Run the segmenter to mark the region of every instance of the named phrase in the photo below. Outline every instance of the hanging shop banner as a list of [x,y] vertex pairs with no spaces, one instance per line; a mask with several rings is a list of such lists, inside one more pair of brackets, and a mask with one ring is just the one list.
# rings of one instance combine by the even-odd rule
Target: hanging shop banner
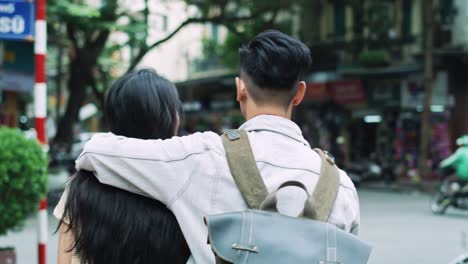
[[327,91],[327,87],[326,83],[307,83],[305,95],[304,99],[312,101],[322,101],[326,100],[329,96],[329,95]]
[[[405,109],[414,109],[423,105],[424,93],[424,79],[421,74],[417,75],[410,76],[407,80],[403,80],[401,84],[401,107]],[[447,106],[451,106],[451,97],[448,92],[448,74],[444,71],[439,71],[436,75],[433,81],[432,88],[433,89],[432,93],[431,104],[434,105]]]
[[30,42],[10,42],[6,41],[4,45],[3,52],[3,70],[1,86],[4,90],[13,91],[21,91],[25,92],[32,91],[34,84],[34,45]]
[[0,40],[27,40],[32,41],[34,37],[35,13],[35,8],[34,1],[16,0],[0,0]]
[[329,82],[328,84],[330,88],[333,100],[338,104],[349,105],[354,104],[363,104],[367,103],[367,95],[360,79],[343,79],[345,80],[340,80]]

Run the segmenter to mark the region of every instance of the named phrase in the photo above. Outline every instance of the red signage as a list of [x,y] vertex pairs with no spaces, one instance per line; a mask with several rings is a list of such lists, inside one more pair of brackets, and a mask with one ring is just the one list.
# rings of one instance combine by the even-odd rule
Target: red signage
[[363,104],[367,102],[367,96],[363,86],[361,80],[357,79],[348,79],[344,80],[333,81],[328,83],[331,93],[333,99],[336,103],[345,105],[350,104]]
[[326,83],[307,83],[305,95],[305,99],[316,101],[322,101],[329,97]]

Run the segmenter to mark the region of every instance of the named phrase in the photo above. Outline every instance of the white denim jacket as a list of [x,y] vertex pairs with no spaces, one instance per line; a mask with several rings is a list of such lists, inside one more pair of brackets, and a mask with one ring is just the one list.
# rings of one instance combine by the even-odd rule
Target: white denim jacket
[[[176,137],[166,140],[143,140],[128,138],[110,133],[96,135],[86,144],[83,152],[76,162],[76,168],[94,171],[100,182],[159,200],[165,204],[176,216],[192,253],[189,263],[214,263],[214,257],[210,247],[207,243],[207,229],[204,224],[203,217],[210,214],[244,210],[247,206],[230,173],[221,139],[218,135],[212,132],[205,132],[183,137]],[[248,134],[257,164],[269,192],[276,190],[284,181],[299,180],[312,192],[318,179],[321,161],[319,156],[311,148],[302,135],[300,128],[292,121],[277,116],[261,115],[251,119],[241,126]],[[341,171],[341,181],[337,199],[329,221],[343,230],[357,234],[360,218],[358,198],[355,187],[345,172]],[[279,195],[279,212],[291,215],[300,211],[306,197],[303,191],[295,187],[286,187]]]

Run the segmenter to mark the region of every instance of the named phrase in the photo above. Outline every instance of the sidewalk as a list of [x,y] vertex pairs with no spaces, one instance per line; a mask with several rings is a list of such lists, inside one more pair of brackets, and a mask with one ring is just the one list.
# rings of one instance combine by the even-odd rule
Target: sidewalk
[[65,184],[69,177],[69,173],[64,169],[60,168],[56,169],[51,169],[49,173],[48,186],[48,190],[50,191],[63,190]]
[[58,202],[63,192],[66,183],[69,178],[69,173],[64,169],[58,169],[56,170],[51,170],[48,181],[48,192],[47,196],[48,204],[49,211],[53,210],[53,209]]
[[[0,236],[0,247],[6,247],[11,246],[16,249],[17,259],[17,264],[33,264],[38,263],[38,248],[37,225],[38,227],[37,217],[33,215],[27,221],[24,227],[21,231],[17,232],[9,231],[6,236]],[[58,239],[58,236],[54,234],[58,221],[49,212],[48,217],[48,229],[47,258],[47,264],[56,264]]]
[[[38,235],[37,237],[38,225],[37,214],[32,214],[25,224],[24,227],[17,232],[13,231],[8,232],[6,236],[0,236],[0,247],[7,247],[11,246],[16,249],[17,259],[17,264],[33,264],[38,262]],[[65,171],[60,170],[56,171],[52,171],[49,176],[48,197],[48,231],[47,256],[47,264],[57,264],[56,256],[58,241],[58,236],[54,234],[58,221],[53,217],[52,212],[62,193],[66,182],[68,178],[68,173]]]
[[413,182],[408,180],[400,180],[393,183],[389,184],[382,182],[368,182],[362,183],[358,189],[365,189],[370,190],[390,192],[405,193],[412,193],[416,192],[423,193],[434,193],[440,183],[439,181],[422,181],[418,183]]

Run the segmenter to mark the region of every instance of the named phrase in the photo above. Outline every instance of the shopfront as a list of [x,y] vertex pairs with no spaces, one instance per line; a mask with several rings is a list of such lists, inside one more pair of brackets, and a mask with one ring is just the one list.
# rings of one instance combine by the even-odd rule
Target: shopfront
[[227,129],[236,128],[240,126],[244,121],[239,109],[236,99],[236,95],[235,80],[236,74],[223,74],[225,75],[214,76],[190,80],[176,84],[183,103],[184,114],[181,125],[181,134],[188,134],[201,131],[214,131],[220,134]]
[[[418,166],[420,136],[421,130],[421,113],[423,109],[423,101],[424,91],[422,74],[412,74],[407,79],[402,81],[401,88],[401,108],[396,130],[397,134],[396,157],[402,164],[406,176],[411,177]],[[434,172],[437,166],[440,161],[450,155],[451,151],[451,114],[451,109],[454,105],[454,100],[448,91],[448,74],[444,71],[440,71],[436,73],[433,84],[433,95],[431,101],[431,119],[432,129],[430,154],[428,163]]]
[[[316,74],[307,78],[307,89],[303,103],[293,112],[293,119],[301,127],[304,137],[314,146],[330,151],[340,166],[345,168],[349,163],[365,160],[374,160],[381,163],[392,163],[398,177],[409,177],[418,166],[420,129],[420,118],[422,110],[423,89],[422,73],[415,68],[411,71],[353,75],[338,75],[333,72]],[[185,115],[182,126],[186,133],[209,130],[221,133],[224,129],[237,127],[244,121],[239,110],[235,97],[234,75],[222,76],[188,81],[177,85],[184,103]],[[450,153],[450,109],[453,105],[453,99],[448,92],[447,72],[439,71],[434,77],[432,105],[432,120],[433,126],[431,156],[429,163],[435,165]]]
[[32,110],[29,104],[32,98],[31,92],[34,86],[34,44],[33,42],[35,13],[34,2],[30,1],[0,1],[0,60],[1,64],[0,99],[0,125],[24,128],[28,128],[28,120],[27,116],[32,116]]
[[305,137],[311,145],[330,151],[335,158],[337,163],[342,166],[359,156],[369,145],[360,143],[368,138],[367,131],[361,122],[356,122],[353,118],[353,112],[365,109],[367,104],[367,93],[361,80],[356,78],[340,78],[335,75],[335,79],[319,82],[308,82],[306,95],[302,104],[295,112],[293,118],[301,128]]
[[[409,177],[418,166],[417,161],[419,156],[420,120],[422,109],[423,90],[422,83],[422,74],[417,72],[411,72],[403,74],[386,74],[338,77],[334,80],[313,83],[309,82],[304,103],[297,111],[295,117],[312,145],[329,150],[337,159],[338,164],[345,167],[350,162],[365,160],[374,160],[381,163],[393,163],[397,176]],[[448,93],[447,72],[438,72],[434,78],[432,103],[431,107],[432,115],[432,145],[429,163],[434,166],[450,153],[450,109],[453,99]]]
[[2,60],[2,70],[0,88],[1,93],[0,100],[0,125],[4,125],[12,127],[18,127],[26,129],[29,124],[27,116],[32,116],[32,90],[34,86],[34,64],[33,43],[26,42],[2,41],[0,45],[0,52]]

